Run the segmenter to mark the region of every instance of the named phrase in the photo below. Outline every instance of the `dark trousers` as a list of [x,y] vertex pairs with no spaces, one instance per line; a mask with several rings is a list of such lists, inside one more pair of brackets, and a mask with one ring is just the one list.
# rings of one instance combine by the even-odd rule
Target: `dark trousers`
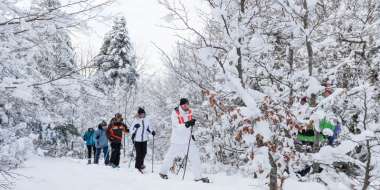
[[121,142],[111,142],[111,154],[110,163],[116,166],[119,166],[120,158],[121,144],[122,146]]
[[106,146],[102,148],[96,148],[95,159],[95,164],[98,164],[100,155],[102,150],[103,150],[104,158],[104,162],[107,166],[109,163],[109,155],[108,146]]
[[90,160],[92,156],[92,152],[93,152],[95,156],[95,152],[96,150],[95,145],[87,145],[87,151],[88,155],[87,153],[87,158]]
[[143,169],[144,164],[144,160],[147,152],[147,143],[146,141],[144,142],[134,142],[136,152],[135,167],[135,168],[139,169]]

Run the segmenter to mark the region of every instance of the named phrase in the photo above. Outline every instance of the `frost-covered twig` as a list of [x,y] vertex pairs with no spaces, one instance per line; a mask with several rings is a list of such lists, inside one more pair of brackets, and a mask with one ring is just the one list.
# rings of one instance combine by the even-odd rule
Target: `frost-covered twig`
[[9,190],[7,189],[12,189],[13,185],[14,187],[14,183],[13,180],[17,177],[15,176],[19,174],[13,173],[8,171],[0,170],[0,174],[1,174],[0,178],[3,178],[1,179],[0,180],[0,189],[4,189]]

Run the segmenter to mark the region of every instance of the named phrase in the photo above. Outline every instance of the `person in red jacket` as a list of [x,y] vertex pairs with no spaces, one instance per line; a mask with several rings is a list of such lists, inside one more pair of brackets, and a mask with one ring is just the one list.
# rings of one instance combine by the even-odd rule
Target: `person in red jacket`
[[114,118],[112,118],[109,125],[107,130],[107,134],[108,138],[111,143],[111,152],[110,165],[114,168],[119,167],[120,159],[120,152],[122,145],[123,132],[124,133],[129,134],[129,130],[125,123],[124,125],[122,114],[118,113],[117,113]]

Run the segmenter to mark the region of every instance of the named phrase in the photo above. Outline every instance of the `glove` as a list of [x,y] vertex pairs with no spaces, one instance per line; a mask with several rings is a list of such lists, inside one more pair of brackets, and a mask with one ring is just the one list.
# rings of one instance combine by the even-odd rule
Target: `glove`
[[190,121],[186,121],[185,123],[185,127],[188,128],[191,126],[191,122]]
[[136,124],[135,123],[134,128],[138,129],[140,126],[140,124]]
[[155,131],[153,131],[151,132],[152,136],[155,136],[156,135]]
[[131,138],[132,140],[133,141],[134,141],[136,134],[134,134],[136,133],[132,134]]
[[100,137],[101,136],[96,136],[97,141]]
[[196,121],[197,120],[193,119],[191,120],[190,121],[190,125],[193,126],[194,126]]

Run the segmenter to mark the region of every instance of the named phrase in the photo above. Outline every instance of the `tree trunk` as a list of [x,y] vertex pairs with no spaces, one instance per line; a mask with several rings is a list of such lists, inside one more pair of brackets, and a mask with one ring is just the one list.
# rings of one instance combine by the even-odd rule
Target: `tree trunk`
[[367,160],[365,168],[365,173],[363,185],[362,190],[367,190],[370,184],[370,177],[371,179],[370,173],[372,169],[371,168],[371,150],[369,142],[369,140],[366,140],[367,154]]
[[[245,88],[245,84],[243,76],[243,72],[242,59],[241,47],[243,39],[242,37],[239,37],[238,41],[239,43],[239,47],[236,48],[237,53],[238,57],[236,68],[238,73],[238,76],[240,80],[240,82],[243,88]],[[240,10],[244,15],[245,9],[245,0],[241,0],[240,3]],[[242,18],[241,14],[238,19],[238,22],[241,23]]]
[[[240,80],[240,82],[243,88],[245,88],[245,85],[243,77],[243,72],[242,61],[241,48],[239,47],[238,46],[237,51],[238,59],[236,67],[238,74],[238,76]],[[239,43],[240,41],[242,39],[239,39]]]
[[289,50],[288,57],[287,62],[288,62],[290,70],[289,68],[289,74],[293,73],[294,71],[294,51],[293,47],[290,46],[288,52]]
[[[371,168],[371,149],[370,145],[369,140],[366,140],[367,156],[367,160],[365,168],[365,173],[363,185],[362,190],[367,190],[370,184],[370,177],[371,179],[370,173],[372,169]],[[367,128],[367,124],[366,126],[367,120],[368,107],[367,104],[367,93],[368,92],[364,91],[364,109],[363,126],[365,131]]]
[[307,36],[306,39],[306,43],[308,55],[308,66],[309,76],[312,76],[313,64],[313,52],[311,43],[308,38]]
[[[312,76],[313,62],[313,53],[312,44],[309,38],[309,34],[307,33],[306,34],[305,40],[308,56],[308,66],[309,76]],[[308,6],[307,4],[307,0],[303,0],[303,7],[305,10],[305,14],[302,18],[304,26],[304,31],[306,32],[308,32],[309,24],[308,18],[309,14]]]
[[[287,61],[289,65],[289,75],[291,75],[294,71],[294,51],[293,46],[292,48],[289,44],[288,56]],[[289,108],[293,105],[294,101],[294,96],[293,98],[294,93],[293,84],[290,84],[290,90],[289,97],[288,108]],[[293,35],[290,37],[293,38]]]
[[272,190],[277,190],[277,166],[273,158],[272,154],[268,151],[268,155],[270,164],[271,165],[270,178],[269,189]]

